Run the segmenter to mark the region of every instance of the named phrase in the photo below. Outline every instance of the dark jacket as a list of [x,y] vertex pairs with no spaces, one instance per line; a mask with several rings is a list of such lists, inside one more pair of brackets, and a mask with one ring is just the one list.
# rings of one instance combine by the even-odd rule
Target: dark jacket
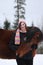
[[[25,42],[23,39],[23,37],[25,37],[26,35],[27,39],[26,41],[27,43],[28,41],[29,43],[32,38],[34,34],[34,32],[30,30],[25,34],[26,33],[20,33],[20,44],[19,45],[15,44],[14,45],[15,39],[15,33],[14,31],[10,39],[9,44],[9,48],[12,50],[16,51],[19,47],[22,42]],[[32,55],[32,51],[29,52],[25,55],[22,57],[25,59],[29,59],[33,58]],[[37,49],[37,45],[33,45],[31,46],[33,51],[34,48],[35,49]]]

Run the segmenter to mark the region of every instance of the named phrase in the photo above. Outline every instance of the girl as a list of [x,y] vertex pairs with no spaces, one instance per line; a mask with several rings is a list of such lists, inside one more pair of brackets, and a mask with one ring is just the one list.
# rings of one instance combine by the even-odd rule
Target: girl
[[[27,27],[26,23],[22,21],[19,23],[18,30],[17,28],[16,33],[13,34],[13,37],[9,43],[10,44],[10,48],[13,50],[17,50],[22,43],[24,43],[28,42],[30,37],[33,35],[32,31],[28,30]],[[16,52],[16,57],[17,65],[33,65],[33,61],[32,50],[36,49],[35,50],[37,49],[37,45],[33,45],[32,48],[31,52],[30,50],[26,55],[24,55],[21,59],[17,54]]]

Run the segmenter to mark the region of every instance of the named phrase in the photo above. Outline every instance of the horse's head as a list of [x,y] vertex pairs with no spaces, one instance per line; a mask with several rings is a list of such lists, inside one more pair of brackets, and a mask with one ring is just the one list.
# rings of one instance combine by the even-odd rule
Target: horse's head
[[[33,32],[34,33],[30,42],[21,44],[21,45],[16,52],[19,56],[20,57],[24,56],[26,54],[31,50],[33,51],[33,57],[35,54],[34,55],[35,49],[34,52],[31,48],[32,45],[38,45],[38,43],[42,41],[42,35],[43,35],[41,31],[39,31],[41,30],[35,27],[30,29],[32,30],[31,34]],[[29,28],[28,27],[28,29],[29,29]],[[31,38],[31,35],[30,36]]]

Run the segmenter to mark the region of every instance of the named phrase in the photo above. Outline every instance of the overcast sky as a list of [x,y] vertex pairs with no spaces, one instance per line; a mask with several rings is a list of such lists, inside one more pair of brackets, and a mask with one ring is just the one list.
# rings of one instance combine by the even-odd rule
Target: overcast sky
[[[25,22],[26,20],[27,25],[31,25],[33,20],[35,26],[37,26],[41,27],[42,26],[43,14],[43,0],[26,0],[26,6],[25,7],[26,11],[25,18],[26,16]],[[15,15],[14,11],[15,12],[14,8],[15,2],[15,0],[0,0],[0,26],[3,26],[3,23],[5,20],[6,17],[11,23],[14,22],[14,13]]]

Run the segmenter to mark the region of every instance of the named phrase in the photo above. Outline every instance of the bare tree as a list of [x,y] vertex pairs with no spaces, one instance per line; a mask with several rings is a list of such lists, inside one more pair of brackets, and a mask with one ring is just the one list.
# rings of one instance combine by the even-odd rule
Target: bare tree
[[32,27],[34,27],[34,24],[32,20]]

